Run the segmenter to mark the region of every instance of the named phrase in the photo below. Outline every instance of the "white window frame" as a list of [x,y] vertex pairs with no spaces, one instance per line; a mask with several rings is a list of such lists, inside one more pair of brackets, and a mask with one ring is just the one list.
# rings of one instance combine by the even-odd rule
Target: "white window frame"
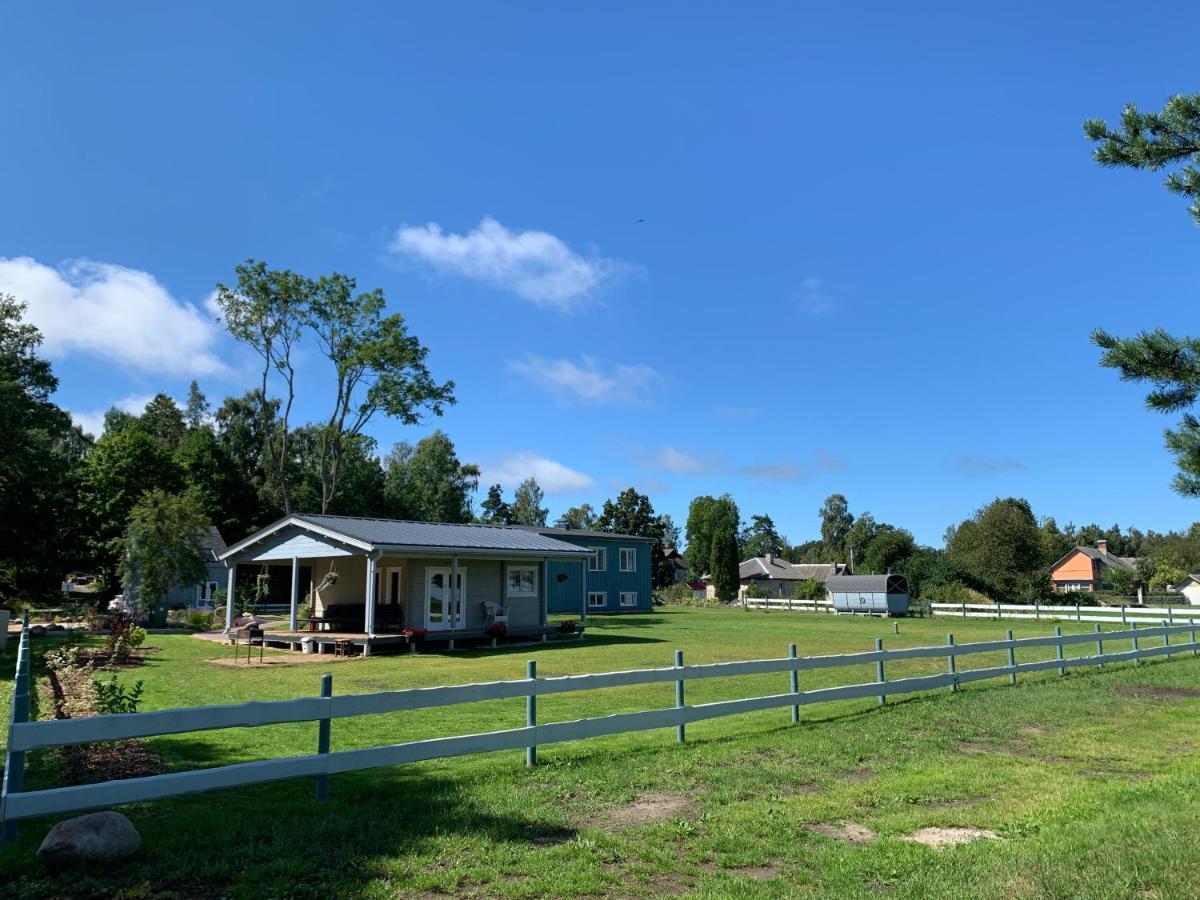
[[[511,565],[507,567],[506,584],[506,598],[521,598],[536,597],[538,593],[538,566]],[[513,573],[527,573],[531,575],[531,590],[522,589],[514,590],[511,581]]]
[[[587,597],[587,605],[588,609],[599,609],[606,608],[607,604],[607,592],[603,591],[589,591]],[[599,596],[601,602],[597,603],[593,600]]]
[[[619,594],[619,605],[623,608],[636,608],[638,603],[638,591],[621,591]],[[628,603],[627,598],[631,598]]]
[[[619,550],[619,570],[622,572],[635,573],[637,570],[637,552],[636,548],[622,547]],[[625,564],[627,554],[630,561],[628,569]]]
[[588,562],[588,571],[602,572],[607,570],[607,547],[590,547],[593,553]]

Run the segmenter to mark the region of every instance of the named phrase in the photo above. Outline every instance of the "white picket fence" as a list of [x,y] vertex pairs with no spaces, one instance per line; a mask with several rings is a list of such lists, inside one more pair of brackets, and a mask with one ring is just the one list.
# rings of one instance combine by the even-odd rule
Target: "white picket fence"
[[1141,625],[1187,623],[1200,618],[1200,608],[1188,606],[1172,607],[1107,607],[1079,605],[1008,604],[962,603],[929,603],[933,616],[942,617],[1041,620],[1064,620],[1097,623],[1137,623]]
[[[1194,624],[1140,628],[1133,622],[1127,630],[1063,635],[1059,626],[1053,635],[1014,639],[1010,629],[1006,639],[959,644],[948,634],[946,645],[886,650],[878,638],[873,651],[841,655],[798,657],[793,643],[786,657],[684,666],[682,651],[676,651],[674,666],[602,673],[537,678],[535,661],[528,661],[525,679],[337,696],[332,696],[332,676],[323,675],[320,696],[59,720],[29,721],[30,639],[27,621],[21,637],[3,784],[0,793],[0,820],[6,840],[14,839],[18,820],[302,777],[316,777],[318,800],[326,797],[330,774],[487,752],[524,749],[527,765],[535,765],[538,746],[587,738],[674,727],[678,741],[684,741],[688,724],[718,717],[790,707],[792,723],[798,723],[800,706],[848,699],[902,695],[1005,676],[1014,684],[1019,674],[1119,662],[1200,650]],[[237,727],[250,727],[299,722],[316,722],[317,754],[273,759],[91,784],[23,791],[25,753],[42,748]],[[334,719],[517,698],[526,700],[526,726],[490,732],[419,740],[362,749],[330,751],[331,724]],[[658,683],[675,685],[675,706],[543,724],[536,722],[538,696]],[[684,702],[687,681],[764,674],[788,675],[787,692],[691,705]],[[800,691],[798,674],[803,671],[874,664],[875,681]],[[884,667],[887,662],[940,657],[946,660],[946,672],[887,680]],[[957,672],[956,659],[973,654],[1007,652],[1007,664]],[[1017,662],[1017,650],[1055,647],[1055,659]],[[1064,647],[1094,643],[1095,655],[1065,658]],[[1111,651],[1113,641],[1130,641],[1130,650]],[[1186,635],[1186,642],[1171,644],[1171,636]],[[1146,640],[1161,639],[1160,646],[1146,646]]]

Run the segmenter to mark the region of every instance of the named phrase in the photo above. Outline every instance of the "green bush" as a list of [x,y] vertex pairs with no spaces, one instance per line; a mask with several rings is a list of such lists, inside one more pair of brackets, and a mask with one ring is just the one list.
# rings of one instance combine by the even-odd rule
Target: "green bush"
[[92,682],[96,691],[98,711],[103,715],[130,713],[137,713],[143,689],[143,682],[139,680],[130,688],[122,686],[114,675],[107,680],[96,677]]
[[192,629],[202,631],[211,630],[214,626],[214,613],[205,611],[194,611],[188,614],[187,621],[187,626]]

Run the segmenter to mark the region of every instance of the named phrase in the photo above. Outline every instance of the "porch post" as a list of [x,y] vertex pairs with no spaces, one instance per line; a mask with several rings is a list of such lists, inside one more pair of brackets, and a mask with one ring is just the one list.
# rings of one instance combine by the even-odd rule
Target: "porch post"
[[375,621],[375,599],[374,594],[376,567],[376,555],[372,553],[367,555],[366,580],[364,593],[365,597],[364,624],[368,637],[374,637]]
[[234,596],[237,564],[234,561],[228,564],[226,619],[225,627],[228,630],[233,628],[234,611]]
[[451,577],[449,589],[449,601],[445,616],[451,629],[462,626],[454,620],[451,614],[456,613],[460,620],[464,620],[465,616],[460,603],[459,579],[458,556],[452,556]]
[[546,626],[548,622],[548,594],[549,590],[548,571],[548,559],[543,559],[541,566],[539,591],[541,599],[540,622],[542,627]]
[[297,631],[297,615],[298,593],[299,567],[299,559],[293,556],[292,560],[290,602],[290,622],[289,627],[292,632]]
[[586,579],[588,568],[588,559],[585,557],[580,561],[581,565],[581,623],[585,623],[587,619],[588,593]]

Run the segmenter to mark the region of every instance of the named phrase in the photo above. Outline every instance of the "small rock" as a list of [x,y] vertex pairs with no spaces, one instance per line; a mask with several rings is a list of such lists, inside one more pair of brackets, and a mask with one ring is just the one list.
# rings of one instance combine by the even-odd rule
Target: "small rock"
[[43,625],[32,625],[29,630],[30,636],[33,637],[44,637],[47,633],[47,628]]
[[130,820],[122,814],[110,810],[77,817],[60,822],[50,831],[37,851],[38,858],[46,863],[53,864],[80,861],[104,861],[120,859],[135,854],[141,847],[140,836]]

